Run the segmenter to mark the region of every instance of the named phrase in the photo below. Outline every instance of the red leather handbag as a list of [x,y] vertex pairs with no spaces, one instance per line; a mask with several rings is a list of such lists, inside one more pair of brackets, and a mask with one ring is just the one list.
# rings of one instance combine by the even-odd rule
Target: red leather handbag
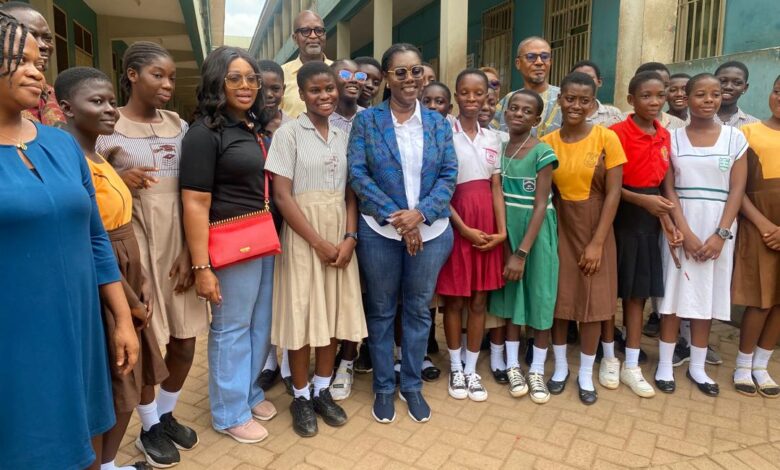
[[[276,255],[281,253],[281,246],[270,210],[269,187],[269,175],[264,170],[264,208],[261,210],[215,222],[209,224],[209,234],[208,249],[211,266],[216,269],[222,268],[240,262],[260,257]],[[265,158],[267,156],[265,146],[260,137],[256,136]]]

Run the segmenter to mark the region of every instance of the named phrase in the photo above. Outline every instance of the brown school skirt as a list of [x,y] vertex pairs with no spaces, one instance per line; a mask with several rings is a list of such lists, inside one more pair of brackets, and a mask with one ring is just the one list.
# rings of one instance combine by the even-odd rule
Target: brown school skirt
[[[160,384],[169,375],[153,330],[150,326],[137,331],[140,346],[138,360],[133,370],[128,375],[120,375],[113,366],[115,354],[113,335],[116,326],[113,313],[105,305],[102,311],[108,348],[115,410],[120,413],[132,411],[140,402],[142,386]],[[122,277],[122,283],[130,306],[140,303],[139,299],[143,280],[143,273],[140,262],[140,253],[131,222],[107,233],[109,237]]]

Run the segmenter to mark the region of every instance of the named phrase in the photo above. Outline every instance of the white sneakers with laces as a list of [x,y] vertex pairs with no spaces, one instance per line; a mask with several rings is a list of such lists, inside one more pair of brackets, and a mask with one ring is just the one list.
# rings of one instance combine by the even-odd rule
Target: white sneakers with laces
[[620,382],[620,360],[616,358],[607,359],[602,357],[599,370],[599,383],[604,387],[608,389],[617,389]]

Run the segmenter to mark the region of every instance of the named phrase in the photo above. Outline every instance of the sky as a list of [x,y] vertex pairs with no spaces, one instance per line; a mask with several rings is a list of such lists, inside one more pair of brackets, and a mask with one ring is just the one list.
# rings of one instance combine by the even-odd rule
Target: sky
[[266,0],[226,0],[225,13],[225,30],[224,34],[227,36],[241,36],[250,37],[253,35],[256,25]]

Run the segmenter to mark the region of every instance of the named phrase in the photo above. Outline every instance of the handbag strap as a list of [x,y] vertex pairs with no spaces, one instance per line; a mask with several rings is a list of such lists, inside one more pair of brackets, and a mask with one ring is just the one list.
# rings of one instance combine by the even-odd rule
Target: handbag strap
[[[269,212],[270,208],[269,187],[269,172],[264,170],[264,210]],[[265,144],[261,135],[255,132],[256,139],[260,147],[264,160],[263,165],[264,167],[267,160],[267,152]]]

